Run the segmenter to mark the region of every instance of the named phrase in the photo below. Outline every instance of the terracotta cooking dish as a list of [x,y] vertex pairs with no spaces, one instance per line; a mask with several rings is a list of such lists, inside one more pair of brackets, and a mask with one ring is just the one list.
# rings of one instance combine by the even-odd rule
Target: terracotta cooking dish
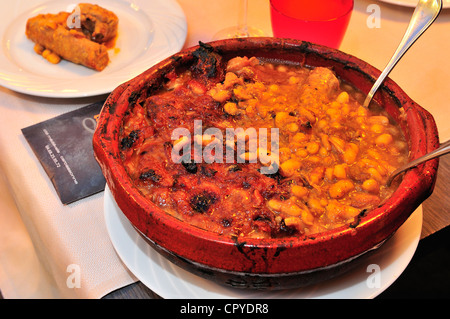
[[[120,160],[118,133],[121,127],[124,114],[136,95],[145,90],[160,86],[166,74],[174,69],[183,69],[196,61],[193,53],[198,47],[193,47],[169,57],[128,82],[117,87],[108,98],[101,113],[93,140],[95,154],[118,206],[131,223],[152,246],[171,261],[189,271],[222,284],[243,288],[278,289],[305,286],[336,276],[352,268],[362,256],[378,247],[396,232],[411,214],[431,193],[435,183],[438,160],[429,161],[407,172],[397,190],[384,204],[362,216],[356,224],[309,236],[274,239],[230,239],[192,226],[167,214],[141,195],[127,174]],[[341,80],[352,84],[364,93],[368,92],[380,72],[365,62],[337,50],[301,41],[271,38],[251,38],[226,40],[209,43],[226,59],[238,56],[253,56],[281,61],[287,61],[312,66],[323,66],[331,68]],[[438,147],[439,142],[437,129],[433,118],[428,112],[411,100],[399,86],[388,78],[374,98],[400,125],[409,143],[411,160],[423,155]]]

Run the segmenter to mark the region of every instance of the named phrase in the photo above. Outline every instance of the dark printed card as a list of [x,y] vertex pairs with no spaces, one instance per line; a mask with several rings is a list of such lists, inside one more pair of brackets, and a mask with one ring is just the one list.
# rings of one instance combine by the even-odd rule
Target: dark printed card
[[96,127],[96,117],[100,112],[104,101],[87,106],[26,128],[22,129],[23,134],[33,150],[54,186],[63,204],[68,204],[104,190],[105,180],[101,170],[94,157],[92,140],[94,131]]

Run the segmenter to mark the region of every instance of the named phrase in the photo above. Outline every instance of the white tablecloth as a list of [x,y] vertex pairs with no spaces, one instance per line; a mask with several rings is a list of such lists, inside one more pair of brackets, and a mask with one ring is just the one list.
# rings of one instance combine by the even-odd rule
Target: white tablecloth
[[[28,96],[0,87],[0,290],[5,298],[99,298],[116,289],[136,281],[135,277],[129,272],[115,252],[108,235],[103,216],[103,192],[67,206],[62,205],[50,181],[21,133],[21,129],[71,110],[87,105],[104,97],[73,99],[51,99]],[[407,53],[390,75],[416,102],[434,114],[442,141],[450,137],[450,119],[448,103],[450,91],[450,9],[443,11],[438,19]],[[381,69],[385,66],[401,39],[414,9],[371,0],[356,0],[348,31],[340,49],[354,55]],[[209,41],[216,31],[236,23],[237,1],[178,0],[187,17],[188,33],[185,48],[194,45],[200,41]],[[249,24],[262,29],[267,35],[271,35],[268,0],[249,0]],[[380,7],[381,19],[380,28],[368,28],[367,20],[373,12],[366,12],[372,3]]]

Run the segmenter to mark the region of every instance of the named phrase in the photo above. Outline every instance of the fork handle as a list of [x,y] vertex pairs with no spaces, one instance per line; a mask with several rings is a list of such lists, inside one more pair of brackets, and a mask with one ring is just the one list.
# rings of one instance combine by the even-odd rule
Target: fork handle
[[363,104],[364,107],[368,107],[376,91],[400,59],[412,45],[434,21],[439,14],[442,8],[442,0],[420,0],[416,7],[406,31],[397,49],[383,71],[374,84],[368,94]]
[[450,140],[446,140],[448,141],[441,143],[439,147],[436,149],[412,161],[406,165],[394,171],[389,178],[386,184],[390,186],[392,182],[395,178],[398,175],[402,172],[412,168],[422,163],[427,161],[444,155],[450,153]]

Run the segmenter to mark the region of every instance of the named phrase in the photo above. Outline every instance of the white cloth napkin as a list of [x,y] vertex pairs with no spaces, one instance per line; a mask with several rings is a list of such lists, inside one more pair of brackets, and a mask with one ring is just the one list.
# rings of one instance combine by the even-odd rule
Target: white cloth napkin
[[104,220],[103,203],[103,192],[66,206],[62,205],[52,184],[22,134],[21,129],[99,100],[103,97],[78,99],[72,100],[37,98],[15,93],[0,87],[0,107],[2,111],[0,118],[1,133],[0,138],[0,200],[0,289],[4,298],[99,298],[114,290],[137,280],[128,270],[117,255],[110,240]]

